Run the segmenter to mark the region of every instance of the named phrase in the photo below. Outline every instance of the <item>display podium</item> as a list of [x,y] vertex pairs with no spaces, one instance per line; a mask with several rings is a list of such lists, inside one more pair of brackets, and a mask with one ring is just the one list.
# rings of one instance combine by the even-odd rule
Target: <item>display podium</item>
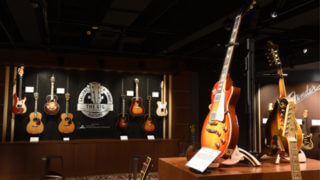
[[[159,179],[166,180],[172,179],[177,180],[207,180],[211,179],[220,180],[257,180],[261,179],[284,180],[291,179],[290,168],[290,163],[286,163],[276,164],[269,160],[263,161],[261,166],[257,167],[253,167],[247,163],[240,163],[236,165],[232,166],[222,166],[218,168],[210,168],[203,174],[193,172],[186,166],[187,160],[185,157],[174,157],[172,158],[159,158],[158,163]],[[302,176],[302,179],[320,179],[320,161],[312,159],[307,159],[306,163],[300,163],[300,167]]]

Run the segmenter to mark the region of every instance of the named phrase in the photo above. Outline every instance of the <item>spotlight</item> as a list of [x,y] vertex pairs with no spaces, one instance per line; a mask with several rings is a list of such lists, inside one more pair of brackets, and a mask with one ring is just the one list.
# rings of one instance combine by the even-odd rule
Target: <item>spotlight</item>
[[306,48],[305,48],[302,50],[303,54],[307,54],[308,53],[308,49]]
[[92,33],[89,29],[86,33],[87,36],[90,36]]
[[272,18],[276,18],[278,14],[277,13],[276,11],[272,11],[270,14],[270,15]]
[[99,28],[99,27],[94,25],[95,26],[90,27],[94,30],[98,30]]

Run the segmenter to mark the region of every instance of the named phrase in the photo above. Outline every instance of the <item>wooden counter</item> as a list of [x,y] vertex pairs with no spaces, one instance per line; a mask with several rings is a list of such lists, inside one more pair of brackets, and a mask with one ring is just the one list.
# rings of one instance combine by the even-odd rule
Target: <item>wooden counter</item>
[[[248,164],[242,163],[238,164],[234,166],[224,166],[219,168],[213,169],[209,169],[206,174],[198,174],[191,172],[189,168],[185,165],[187,161],[185,157],[175,157],[171,158],[160,158],[158,161],[159,179],[164,180],[207,180],[211,179],[218,180],[257,180],[261,179],[278,180],[291,180],[290,163],[283,163],[276,165],[271,162],[263,162],[262,166],[258,167],[253,167]],[[307,163],[301,163],[300,165],[302,173],[302,179],[308,180],[316,180],[320,179],[320,161],[312,159],[307,159]]]
[[[21,142],[7,143],[0,143],[0,178],[3,177],[17,176],[34,177],[40,177],[43,167],[43,163],[40,158],[45,155],[59,155],[63,156],[64,175],[68,176],[79,176],[118,173],[129,172],[129,163],[132,154],[146,154],[152,157],[154,164],[152,171],[157,171],[157,159],[161,157],[171,157],[178,156],[179,150],[178,140],[166,140],[158,139],[149,141],[144,139],[131,139],[127,141],[99,139],[94,139],[90,140],[72,140],[68,142],[58,141],[42,141],[38,143]],[[53,163],[53,168],[58,169],[59,161]]]

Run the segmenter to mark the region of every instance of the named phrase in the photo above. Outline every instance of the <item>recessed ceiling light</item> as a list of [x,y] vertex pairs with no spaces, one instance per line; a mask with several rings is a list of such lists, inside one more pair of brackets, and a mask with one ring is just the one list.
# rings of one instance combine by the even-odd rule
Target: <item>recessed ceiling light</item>
[[270,14],[270,15],[272,18],[276,18],[277,16],[277,12],[276,11],[272,11]]
[[308,53],[308,49],[306,48],[303,49],[303,54],[307,54]]
[[99,27],[94,25],[95,26],[90,27],[94,30],[98,30],[99,28]]

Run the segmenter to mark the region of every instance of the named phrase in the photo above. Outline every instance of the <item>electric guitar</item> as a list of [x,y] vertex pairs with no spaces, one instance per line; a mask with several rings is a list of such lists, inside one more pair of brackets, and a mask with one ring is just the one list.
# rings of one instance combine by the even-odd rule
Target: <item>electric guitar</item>
[[140,172],[140,180],[146,180],[146,178],[149,172],[151,167],[152,167],[152,161],[151,157],[147,156],[147,157],[144,163],[143,164],[142,168]]
[[122,131],[123,130],[127,129],[129,125],[127,113],[126,115],[125,110],[125,100],[126,96],[123,94],[121,95],[122,101],[122,111],[120,115],[120,117],[118,123],[118,129],[119,127]]
[[209,148],[220,151],[218,157],[230,157],[232,153],[238,142],[239,128],[235,110],[235,106],[237,102],[240,92],[240,88],[234,87],[231,79],[228,75],[229,70],[234,49],[237,44],[236,39],[241,21],[243,16],[252,8],[256,1],[253,1],[250,5],[238,15],[236,16],[232,32],[223,66],[219,81],[215,84],[211,92],[211,106],[208,106],[210,110],[205,120],[202,128],[201,137],[201,146]]
[[[295,141],[297,151],[299,151],[301,147],[302,143],[302,132],[300,126],[295,118],[295,111],[292,111],[290,108],[295,108],[293,99],[291,97],[287,97],[286,92],[283,74],[281,63],[278,52],[278,47],[273,43],[270,40],[267,44],[268,48],[268,52],[266,53],[268,61],[270,66],[277,66],[277,73],[279,77],[279,90],[280,94],[275,103],[274,107],[269,116],[268,120],[266,124],[266,128],[265,132],[267,140],[268,146],[269,148],[276,147],[280,147],[280,151],[290,151],[290,143],[292,146],[292,143],[288,141],[287,134],[286,135],[288,125],[287,120],[291,120],[288,122],[295,126],[294,131],[296,142]],[[288,105],[290,105],[290,107],[288,110]],[[292,133],[292,131],[289,132]]]
[[155,131],[155,123],[153,121],[151,114],[151,96],[149,96],[147,97],[148,101],[148,114],[143,126],[144,131],[148,133]]
[[73,114],[71,113],[69,113],[69,106],[70,94],[68,93],[65,94],[66,104],[66,108],[65,113],[62,113],[60,117],[61,119],[61,120],[58,127],[59,132],[62,133],[66,134],[74,132],[75,128],[75,125],[72,119],[73,119]]
[[304,118],[303,121],[303,140],[302,149],[306,150],[310,150],[313,149],[314,145],[313,146],[312,135],[310,132],[308,135],[308,110],[306,110],[308,109],[304,110],[303,117]]
[[43,132],[44,128],[44,126],[41,120],[42,118],[42,114],[37,110],[38,102],[38,98],[39,94],[40,93],[36,92],[34,94],[35,103],[34,112],[33,112],[29,114],[29,121],[26,127],[26,131],[30,134],[41,134]]
[[47,102],[44,107],[44,110],[46,114],[51,115],[55,115],[59,112],[60,108],[60,106],[57,101],[58,100],[58,96],[56,95],[54,95],[54,88],[55,78],[53,74],[50,79],[51,83],[51,94],[47,96]]
[[157,101],[157,108],[156,113],[159,117],[163,117],[168,115],[167,104],[167,102],[165,102],[166,97],[164,87],[164,81],[161,81],[160,88],[161,86],[161,101]]
[[135,97],[133,97],[131,101],[132,101],[130,109],[131,116],[132,115],[134,116],[141,115],[144,113],[143,102],[141,97],[139,97],[138,93],[139,87],[138,89],[139,80],[140,79],[136,78],[134,80],[136,88],[136,93]]
[[14,93],[14,102],[12,107],[12,111],[14,114],[21,115],[26,113],[27,109],[27,107],[25,103],[27,98],[25,96],[22,100],[22,82],[24,71],[24,66],[22,66],[18,69],[19,79],[19,95],[18,97],[16,93]]

